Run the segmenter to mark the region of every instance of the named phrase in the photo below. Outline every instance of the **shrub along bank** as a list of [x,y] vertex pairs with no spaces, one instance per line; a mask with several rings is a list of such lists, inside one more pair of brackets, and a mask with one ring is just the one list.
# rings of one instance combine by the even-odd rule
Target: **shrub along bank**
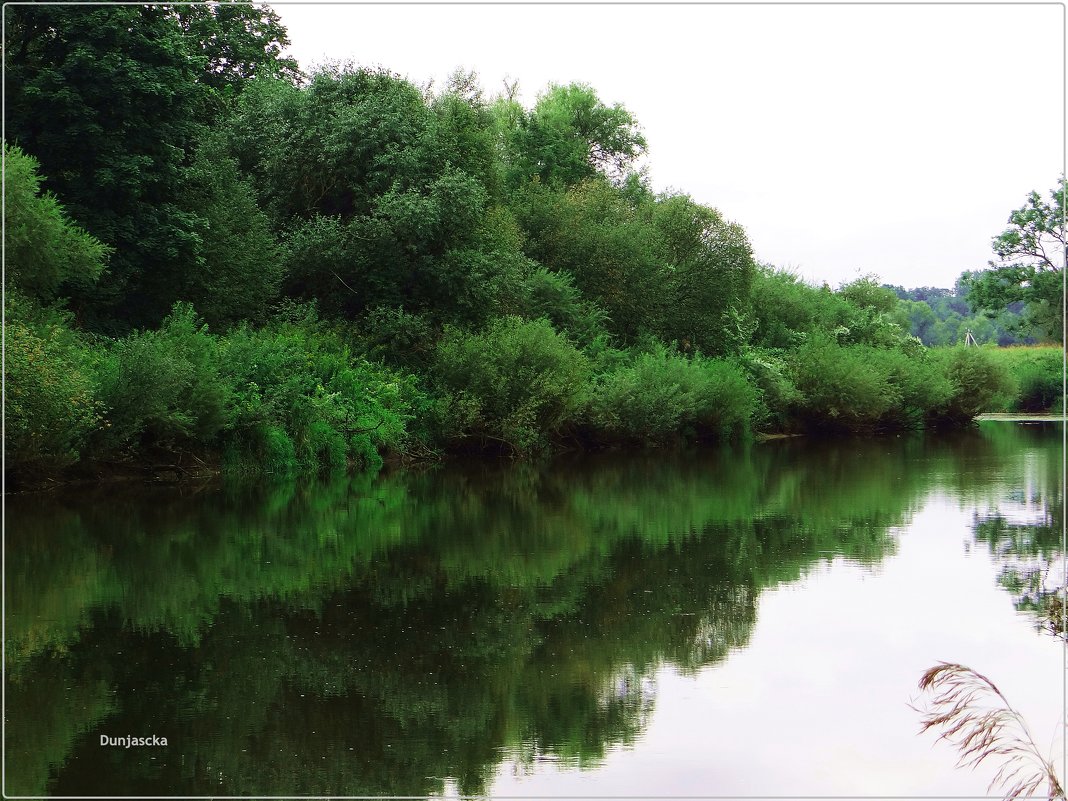
[[997,352],[984,349],[879,348],[866,344],[841,344],[828,334],[814,334],[793,350],[750,349],[732,358],[685,354],[654,339],[621,349],[595,342],[582,349],[545,319],[501,318],[476,331],[446,328],[424,372],[368,360],[364,341],[321,319],[312,305],[287,305],[262,328],[240,325],[223,334],[212,333],[188,304],[177,305],[159,328],[110,341],[78,334],[62,314],[36,308],[22,298],[9,306],[7,441],[9,467],[16,478],[55,475],[67,468],[99,470],[106,465],[179,463],[185,455],[197,462],[240,473],[313,471],[378,467],[386,457],[435,457],[457,448],[525,456],[561,447],[633,446],[734,440],[761,431],[832,432],[873,431],[968,423],[976,413],[1013,404],[1014,380]]

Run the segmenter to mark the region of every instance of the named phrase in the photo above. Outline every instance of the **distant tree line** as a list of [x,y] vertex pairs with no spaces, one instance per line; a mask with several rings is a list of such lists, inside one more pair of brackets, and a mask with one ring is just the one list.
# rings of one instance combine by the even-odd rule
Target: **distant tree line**
[[964,344],[967,332],[971,333],[977,343],[994,343],[1000,346],[1023,344],[1034,344],[1040,340],[1041,332],[1028,331],[1024,318],[1025,303],[1021,301],[1011,302],[992,316],[972,306],[970,284],[962,277],[950,288],[923,287],[910,289],[894,285],[883,285],[895,292],[900,301],[901,323],[926,346],[943,346]]

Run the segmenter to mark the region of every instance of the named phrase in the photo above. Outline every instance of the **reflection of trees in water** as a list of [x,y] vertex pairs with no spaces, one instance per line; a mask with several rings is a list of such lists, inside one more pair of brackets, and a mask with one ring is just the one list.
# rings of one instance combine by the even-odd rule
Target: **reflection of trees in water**
[[1059,494],[1049,499],[1037,499],[1043,510],[1031,520],[1007,517],[1001,514],[976,516],[974,523],[974,534],[976,541],[986,543],[999,566],[998,582],[1012,595],[1015,607],[1034,616],[1037,627],[1057,633],[1061,631],[1061,625],[1058,594],[1062,592],[1065,571],[1062,532],[1063,502]]
[[[1064,489],[1062,481],[1063,452],[1060,439],[1041,435],[1042,430],[1049,434],[1050,427],[1018,426],[1017,430],[1023,447],[1011,464],[1015,469],[1005,471],[987,490],[988,507],[974,513],[973,533],[977,543],[985,543],[999,567],[998,583],[1012,595],[1015,607],[1033,617],[1038,628],[1056,632],[1060,625],[1060,614],[1056,608],[1065,572],[1063,541]],[[996,430],[1003,436],[1008,426],[999,426]]]
[[[276,794],[280,792],[425,795],[442,792],[450,776],[464,795],[481,792],[504,755],[525,766],[549,757],[570,765],[594,765],[612,748],[636,741],[655,705],[652,676],[666,662],[687,673],[717,662],[748,642],[761,589],[795,580],[820,561],[840,557],[874,565],[894,547],[888,528],[903,523],[941,476],[951,476],[958,491],[980,492],[991,471],[971,470],[981,479],[967,485],[968,467],[1015,458],[1009,444],[972,433],[961,439],[926,437],[855,439],[825,444],[782,443],[731,453],[622,457],[610,454],[509,469],[481,464],[367,480],[208,490],[191,495],[147,489],[99,502],[91,498],[47,505],[8,501],[9,587],[18,588],[8,629],[10,744],[48,743],[11,781],[15,792],[139,794]],[[98,747],[99,734],[158,733],[162,720],[176,729],[168,754],[156,758]],[[64,680],[73,688],[46,722],[30,714],[34,695]]]
[[64,764],[75,743],[116,710],[117,704],[106,673],[83,665],[75,660],[57,655],[52,658],[38,660],[30,676],[8,680],[6,699],[8,734],[6,760],[6,780],[9,793],[41,796],[47,793],[51,768]]

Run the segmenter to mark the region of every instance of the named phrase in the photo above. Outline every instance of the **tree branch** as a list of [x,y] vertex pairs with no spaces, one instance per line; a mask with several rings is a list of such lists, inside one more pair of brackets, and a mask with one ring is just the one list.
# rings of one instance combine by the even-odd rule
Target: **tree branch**
[[359,293],[350,286],[334,271],[327,268],[330,273],[348,290],[355,295],[359,296]]
[[377,430],[384,422],[384,418],[380,418],[379,422],[374,426],[369,428],[357,429],[353,430],[351,433],[355,434],[366,433]]

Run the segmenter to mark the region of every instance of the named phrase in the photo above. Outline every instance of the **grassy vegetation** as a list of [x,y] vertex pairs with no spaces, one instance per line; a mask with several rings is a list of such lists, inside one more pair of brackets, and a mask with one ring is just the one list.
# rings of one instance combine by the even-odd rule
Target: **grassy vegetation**
[[1051,412],[1059,413],[1063,411],[1062,379],[1063,375],[1064,349],[1057,345],[1033,345],[986,349],[991,357],[1009,373],[1014,389],[1011,399],[992,410],[1018,412]]

